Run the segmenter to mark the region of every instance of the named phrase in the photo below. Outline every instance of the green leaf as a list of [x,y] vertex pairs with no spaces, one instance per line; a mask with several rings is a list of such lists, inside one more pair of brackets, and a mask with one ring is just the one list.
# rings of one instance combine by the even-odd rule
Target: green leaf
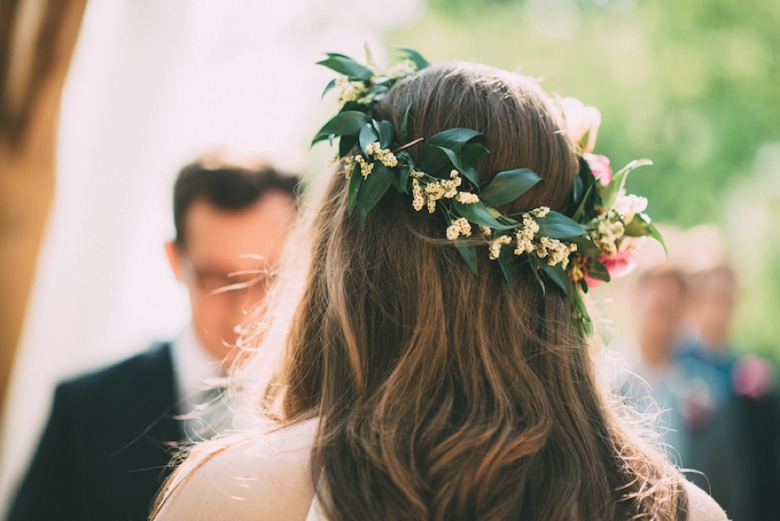
[[502,247],[498,259],[499,264],[509,287],[513,287],[514,279],[514,254],[511,248],[506,247]]
[[336,80],[334,77],[327,85],[323,92],[322,91],[321,99],[333,88],[334,88],[336,84]]
[[569,281],[568,277],[560,264],[552,266],[543,261],[539,261],[543,270],[552,281],[563,290],[565,294],[569,295]]
[[453,199],[453,206],[460,216],[475,224],[486,226],[494,229],[501,230],[511,229],[513,226],[508,226],[501,223],[492,216],[485,205],[481,201],[473,204],[463,204]]
[[357,79],[365,81],[373,77],[375,73],[365,66],[360,64],[353,59],[345,55],[336,53],[326,53],[329,58],[316,62],[317,65],[322,65],[351,78]]
[[450,161],[455,167],[460,172],[473,183],[478,186],[479,184],[479,179],[478,174],[473,167],[469,167],[463,164],[457,154],[453,150],[439,146],[438,148],[444,152]]
[[478,275],[477,261],[476,250],[475,246],[470,244],[462,239],[458,239],[455,241],[457,249],[460,254],[464,259],[470,268],[474,275]]
[[366,157],[368,157],[367,149],[368,145],[370,145],[379,140],[378,134],[375,128],[371,123],[366,123],[360,131],[358,140],[360,145],[361,150]]
[[585,230],[575,221],[555,211],[550,211],[545,217],[535,218],[540,228],[538,234],[544,236],[554,239],[568,239],[585,235]]
[[427,142],[420,153],[419,162],[419,168],[430,175],[437,176],[448,172],[451,160],[444,152],[441,148],[449,149],[458,155],[466,143],[481,134],[473,130],[461,128],[454,128],[439,133],[431,137]]
[[398,50],[405,54],[406,56],[414,62],[418,70],[421,70],[429,66],[429,62],[422,57],[418,52],[410,48],[399,48]]
[[362,227],[368,214],[387,191],[392,183],[393,172],[380,162],[375,162],[372,173],[365,179],[361,182],[357,198],[356,210],[359,222]]
[[411,107],[411,101],[405,111],[405,112],[400,131],[400,139],[403,145],[408,142],[408,125],[409,111]]
[[381,148],[388,148],[391,144],[395,136],[394,133],[394,129],[392,123],[388,121],[384,121],[378,122],[374,121],[375,129],[376,127],[379,134],[379,139]]
[[363,178],[361,174],[360,165],[356,164],[355,163],[351,176],[348,188],[348,215],[351,215],[356,204],[360,186],[363,180]]
[[594,257],[601,255],[602,253],[601,249],[594,243],[590,237],[586,235],[587,236],[574,237],[566,240],[577,245],[577,253],[583,256]]
[[356,136],[341,136],[339,144],[339,156],[343,157],[351,154],[358,140]]
[[573,312],[573,317],[575,322],[580,328],[577,332],[583,342],[588,338],[593,337],[593,325],[583,298],[583,295],[577,291],[573,291],[573,296],[575,304],[575,309]]
[[650,236],[657,240],[662,246],[668,257],[668,252],[663,238],[658,230],[651,222],[649,217],[644,214],[635,214],[635,215],[631,222],[625,226],[625,235],[634,237],[645,236]]
[[312,145],[333,135],[344,136],[357,136],[360,132],[364,125],[371,122],[371,118],[366,114],[360,111],[343,111],[336,115],[323,126],[316,135],[312,143]]
[[603,207],[607,210],[611,209],[620,191],[624,188],[628,173],[630,173],[635,168],[646,165],[652,165],[652,161],[645,159],[641,159],[632,161],[617,173],[613,177],[611,181],[606,187],[602,197],[602,201]]
[[611,279],[610,275],[605,265],[597,259],[593,258],[591,267],[588,272],[588,276],[593,279],[609,282]]
[[498,206],[510,202],[526,192],[542,180],[537,174],[530,170],[525,168],[511,170],[500,172],[496,175],[489,185],[483,189],[479,195],[481,200],[490,206]]
[[396,175],[393,176],[393,185],[395,186],[399,193],[408,194],[408,179],[411,168],[408,166],[398,166],[390,171],[394,171]]
[[540,274],[540,266],[539,261],[537,257],[531,255],[527,255],[531,267],[534,274],[542,289],[543,294],[546,294],[546,287],[544,282]]

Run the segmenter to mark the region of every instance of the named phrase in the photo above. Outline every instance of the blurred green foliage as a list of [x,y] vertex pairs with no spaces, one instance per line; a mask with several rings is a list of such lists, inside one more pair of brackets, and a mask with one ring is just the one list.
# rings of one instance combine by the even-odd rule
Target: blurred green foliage
[[[756,167],[761,150],[780,143],[780,0],[429,0],[420,15],[388,36],[388,48],[410,46],[432,61],[458,59],[478,61],[541,78],[544,89],[599,107],[603,117],[596,152],[608,155],[617,169],[636,157],[652,158],[655,166],[642,169],[629,179],[628,191],[650,197],[649,213],[658,221],[684,227],[713,222],[731,231],[732,258],[740,259],[745,246],[737,243],[744,228],[752,228],[751,237],[770,245],[761,249],[763,257],[750,264],[751,273],[743,273],[743,290],[749,297],[741,308],[737,326],[740,339],[762,352],[780,354],[780,322],[774,316],[780,309],[780,246],[778,202],[780,190],[770,188],[780,183],[780,164]],[[732,215],[728,209],[743,205],[746,197],[764,208],[758,215]]]

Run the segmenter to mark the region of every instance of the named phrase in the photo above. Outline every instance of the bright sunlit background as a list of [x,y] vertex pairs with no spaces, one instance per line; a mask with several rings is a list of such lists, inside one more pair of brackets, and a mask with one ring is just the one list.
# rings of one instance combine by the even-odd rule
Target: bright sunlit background
[[[56,197],[4,415],[1,450],[0,504],[2,508],[38,439],[56,381],[144,350],[153,339],[174,337],[187,320],[186,294],[174,282],[163,253],[162,243],[172,236],[171,185],[179,168],[210,148],[223,144],[243,152],[263,154],[286,170],[314,173],[323,167],[332,153],[324,145],[308,151],[309,138],[334,110],[334,100],[320,101],[320,92],[333,74],[313,64],[327,51],[343,52],[362,60],[365,41],[382,65],[398,46],[414,47],[431,61],[454,59],[476,60],[543,79],[543,88],[600,108],[603,118],[596,152],[610,156],[616,168],[637,157],[650,157],[656,165],[637,170],[628,181],[628,191],[650,198],[649,214],[667,227],[672,259],[696,267],[727,257],[736,263],[742,282],[736,337],[738,348],[777,357],[780,348],[780,212],[780,2],[768,0],[427,0],[287,0],[283,1],[89,0],[62,105]],[[628,324],[624,306],[608,304],[630,285],[630,279],[603,295],[605,317]],[[704,223],[715,226],[680,232]]]

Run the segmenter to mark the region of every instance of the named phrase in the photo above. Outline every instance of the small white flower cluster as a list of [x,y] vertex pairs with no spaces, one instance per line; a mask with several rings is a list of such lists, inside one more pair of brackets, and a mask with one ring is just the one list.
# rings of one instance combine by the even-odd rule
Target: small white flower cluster
[[398,164],[397,157],[388,149],[382,149],[378,141],[370,144],[366,147],[366,152],[370,155],[374,156],[375,159],[380,161],[383,165],[389,168],[395,168]]
[[540,227],[534,218],[543,218],[551,211],[548,207],[540,207],[522,215],[523,224],[515,231],[516,247],[513,253],[518,256],[527,253],[533,253],[540,258],[547,258],[547,263],[552,266],[560,264],[565,270],[569,262],[569,255],[577,249],[576,244],[568,244],[556,239],[545,237],[537,237]]
[[454,220],[451,225],[447,228],[446,233],[446,237],[450,240],[456,240],[460,235],[467,237],[471,236],[472,230],[470,224],[465,218],[461,217]]
[[402,61],[393,66],[387,73],[388,78],[401,78],[417,72],[417,68],[414,62],[410,60],[402,60]]
[[511,240],[511,236],[507,235],[502,235],[492,240],[488,241],[489,253],[489,258],[492,260],[497,260],[500,255],[501,246],[510,244]]
[[339,90],[339,94],[336,102],[341,106],[351,101],[359,101],[366,96],[366,90],[365,85],[361,82],[351,82],[345,78],[338,78],[336,81],[336,85]]
[[619,195],[616,199],[612,207],[613,211],[614,210],[622,216],[623,222],[627,224],[631,222],[636,214],[645,211],[649,201],[644,197],[631,194],[629,195]]
[[591,237],[597,246],[605,253],[611,256],[616,255],[618,250],[617,244],[623,239],[625,230],[624,224],[621,219],[621,215],[614,211],[610,211],[592,220],[586,227]]
[[456,195],[456,200],[463,204],[473,204],[479,202],[479,198],[477,194],[466,192],[461,192]]
[[357,155],[353,157],[355,161],[359,164],[361,169],[361,173],[364,179],[368,177],[372,173],[374,166],[374,162],[368,163],[361,155]]
[[341,164],[343,168],[345,173],[345,177],[347,180],[351,179],[352,173],[354,169],[355,161],[352,156],[346,156],[341,159]]
[[430,214],[436,211],[437,201],[444,199],[450,199],[455,198],[459,200],[462,195],[472,195],[476,198],[475,202],[479,200],[475,194],[470,194],[463,192],[458,192],[457,188],[463,183],[456,169],[451,171],[449,180],[436,180],[428,183],[423,186],[419,180],[423,178],[425,174],[414,169],[410,174],[412,178],[412,186],[413,206],[416,211],[420,211],[425,206]]

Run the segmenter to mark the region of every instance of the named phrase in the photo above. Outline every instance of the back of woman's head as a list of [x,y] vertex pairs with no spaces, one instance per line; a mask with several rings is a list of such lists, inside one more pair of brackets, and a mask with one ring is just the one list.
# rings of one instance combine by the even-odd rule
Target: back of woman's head
[[[507,284],[497,263],[480,254],[476,277],[443,232],[446,225],[439,216],[413,210],[409,196],[389,190],[369,214],[363,227],[347,211],[348,181],[341,171],[330,176],[311,228],[311,265],[288,337],[284,366],[270,390],[286,423],[318,415],[320,425],[312,461],[320,501],[330,519],[622,519],[637,518],[678,519],[678,504],[686,502],[672,469],[652,452],[624,435],[601,400],[587,351],[578,339],[571,320],[572,300],[550,283],[545,292],[529,266],[516,262],[513,286]],[[577,161],[575,148],[564,132],[554,104],[532,79],[477,65],[457,62],[430,67],[394,85],[376,108],[375,117],[400,128],[408,109],[408,142],[459,126],[479,131],[488,152],[475,166],[484,183],[501,171],[525,166],[544,180],[504,209],[509,213],[544,206],[560,209],[570,202]],[[418,157],[422,143],[407,148],[412,158]]]

